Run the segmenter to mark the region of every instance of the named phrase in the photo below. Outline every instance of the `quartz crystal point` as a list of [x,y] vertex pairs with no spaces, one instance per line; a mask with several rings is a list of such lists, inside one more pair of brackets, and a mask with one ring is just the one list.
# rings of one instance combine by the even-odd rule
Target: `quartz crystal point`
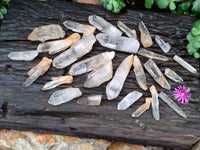
[[164,40],[157,35],[155,36],[155,40],[159,46],[161,48],[163,52],[168,53],[171,47],[170,47],[169,43],[164,42]]
[[38,56],[38,52],[34,50],[32,51],[23,51],[13,52],[9,53],[8,57],[13,60],[26,61],[30,61],[34,59],[34,58]]
[[117,37],[111,36],[101,33],[100,33],[96,35],[96,37],[100,44],[105,47],[116,50],[124,52],[133,53],[137,53],[139,48],[140,44],[137,39],[124,37]]
[[48,101],[49,104],[56,106],[70,101],[76,98],[81,96],[82,94],[82,93],[79,88],[68,88],[60,90],[59,90],[55,92],[51,95],[49,100]]
[[49,54],[53,54],[57,53],[61,51],[63,51],[69,47],[80,39],[80,35],[77,33],[75,33],[71,35],[67,38],[63,40],[59,40],[48,42],[43,43],[39,44],[37,50],[39,53],[44,52],[49,52]]
[[137,36],[135,32],[134,32],[123,23],[124,22],[118,21],[117,24],[118,26],[128,37],[137,39]]
[[69,70],[69,74],[75,76],[73,75],[78,75],[86,73],[94,70],[98,68],[104,64],[109,60],[112,60],[114,58],[115,54],[115,52],[111,51],[113,52],[105,52],[94,56],[84,60],[72,65],[71,69]]
[[65,51],[55,58],[54,58],[53,62],[53,66],[59,69],[62,68],[64,68],[76,61],[83,56],[91,51],[94,43],[95,43],[96,40],[93,34],[88,34],[90,35],[85,36],[80,40],[76,42],[76,43],[71,46],[71,48]]
[[66,76],[52,77],[52,79],[51,77],[52,81],[48,82],[43,86],[42,90],[49,90],[54,88],[62,84],[69,84],[73,82],[73,77],[68,75]]
[[145,103],[139,107],[139,108],[132,113],[132,117],[137,117],[141,116],[144,112],[150,108],[150,103],[151,105],[152,98],[145,98]]
[[159,120],[160,120],[159,105],[158,94],[156,89],[154,85],[153,84],[150,88],[150,90],[152,97],[152,104],[151,102],[152,106],[152,112],[154,119],[158,121]]
[[166,79],[158,67],[152,59],[149,59],[144,65],[145,67],[148,72],[161,87],[166,89],[170,89],[171,87]]
[[173,57],[174,60],[186,69],[190,72],[194,74],[198,74],[196,69],[184,60],[180,57],[176,55]]
[[99,30],[106,34],[111,36],[120,37],[122,34],[122,32],[113,25],[112,24],[108,22],[104,19],[101,17],[94,15],[90,15],[88,19],[90,24],[94,26]]
[[130,93],[121,100],[118,104],[117,109],[120,110],[126,110],[128,108],[134,103],[141,97],[142,97],[143,94],[137,91],[134,91]]
[[168,61],[168,57],[155,53],[145,49],[140,49],[138,52],[138,54],[151,59],[155,59],[163,61]]
[[85,98],[83,98],[77,101],[77,104],[84,105],[100,105],[102,99],[102,95],[91,95]]
[[84,87],[89,88],[97,87],[101,85],[103,83],[109,80],[113,77],[113,70],[112,61],[107,61],[104,65],[100,66],[100,67],[89,74],[88,75],[86,80],[84,84]]
[[127,77],[131,67],[133,63],[133,55],[130,55],[124,59],[117,69],[113,78],[107,85],[106,87],[106,91],[107,99],[110,100],[114,99],[118,97],[120,93],[124,83]]
[[23,87],[27,87],[32,84],[35,80],[39,78],[39,76],[44,75],[42,74],[46,74],[44,73],[50,68],[52,63],[52,59],[48,59],[47,57],[44,57],[40,63],[33,68],[28,72],[29,78],[23,83]]
[[133,65],[136,78],[137,81],[139,85],[143,90],[147,90],[146,79],[146,77],[141,63],[139,57],[135,55],[133,61]]
[[73,21],[68,20],[63,23],[63,24],[66,28],[71,30],[75,32],[82,33],[83,33],[83,36],[85,36],[91,33],[94,33],[96,29],[94,26],[87,25],[78,23]]
[[185,114],[181,108],[171,99],[169,98],[167,94],[165,94],[162,90],[159,94],[159,97],[166,103],[177,113],[181,116],[185,118],[187,118],[186,114]]
[[65,36],[65,32],[64,31],[60,25],[52,24],[51,25],[47,25],[39,27],[34,29],[28,37],[28,40],[35,41],[39,41],[44,42],[48,40],[50,40],[62,38]]
[[175,82],[180,82],[178,83],[183,82],[183,79],[177,74],[172,70],[170,68],[166,68],[165,71],[165,75],[169,78]]
[[149,47],[153,44],[151,36],[147,28],[143,22],[142,20],[139,24],[139,28],[141,35],[141,41],[142,45],[146,48],[147,47]]

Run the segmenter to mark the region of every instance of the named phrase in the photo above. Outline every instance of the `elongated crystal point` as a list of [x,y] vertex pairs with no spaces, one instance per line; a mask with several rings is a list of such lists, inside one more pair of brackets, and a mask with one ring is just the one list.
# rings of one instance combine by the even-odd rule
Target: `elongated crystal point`
[[137,91],[134,91],[130,93],[121,100],[118,104],[117,109],[120,110],[126,110],[128,108],[134,103],[141,97],[142,97],[143,94]]
[[76,61],[83,56],[91,51],[94,43],[95,43],[96,40],[93,34],[88,34],[90,35],[85,36],[80,40],[76,42],[76,43],[71,46],[71,48],[65,51],[55,58],[54,58],[53,62],[53,66],[59,69],[62,68],[64,68]]
[[132,117],[137,117],[141,116],[144,112],[150,108],[150,103],[151,105],[152,98],[151,97],[149,98],[145,98],[145,103],[139,107],[138,106],[138,110],[137,108],[132,114]]
[[166,68],[165,71],[165,75],[169,78],[175,82],[180,82],[178,83],[183,82],[183,79],[177,74],[172,70],[170,68]]
[[145,49],[140,49],[138,52],[138,54],[151,59],[155,59],[163,61],[168,61],[169,60],[168,57],[155,53]]
[[96,37],[100,44],[105,47],[115,50],[116,50],[124,52],[133,53],[137,53],[137,52],[139,48],[140,44],[137,39],[124,37],[117,37],[111,36],[101,33],[100,33],[96,35]]
[[96,29],[94,26],[87,25],[79,23],[72,21],[68,20],[64,22],[63,23],[63,24],[66,28],[71,30],[75,32],[82,33],[83,33],[83,36],[85,36],[91,33],[95,34],[94,33]]
[[82,93],[79,88],[68,88],[64,89],[56,91],[51,95],[49,100],[48,101],[49,104],[56,106],[70,101],[76,98],[81,96],[82,94]]
[[42,90],[49,90],[54,88],[62,84],[69,84],[73,82],[73,77],[68,75],[67,76],[63,76],[55,77],[52,78],[53,81],[48,82],[43,86]]
[[77,101],[77,104],[84,105],[100,105],[102,99],[102,95],[91,95],[85,98],[83,98]]
[[59,40],[48,42],[43,43],[39,44],[37,50],[39,53],[44,52],[49,52],[50,55],[55,54],[59,52],[63,51],[68,48],[73,44],[79,40],[80,39],[80,35],[77,33],[75,33],[71,35],[67,38],[63,40]]
[[133,63],[133,55],[130,55],[124,59],[117,69],[113,78],[107,85],[106,87],[106,91],[107,99],[110,100],[114,99],[118,97],[121,91],[125,81],[127,77],[131,67]]
[[152,112],[154,119],[158,121],[159,120],[160,120],[159,105],[158,94],[156,89],[154,85],[153,84],[150,88],[150,90],[152,97],[152,104],[151,102],[152,106]]
[[139,85],[143,90],[147,90],[146,79],[146,77],[141,63],[139,57],[135,55],[133,61],[133,65],[136,78],[137,81]]
[[176,55],[172,58],[183,67],[189,71],[190,72],[194,74],[198,74],[197,70],[187,62],[183,59],[180,57]]
[[122,35],[122,32],[113,25],[110,23],[106,21],[106,20],[99,16],[94,15],[90,15],[88,19],[90,24],[94,26],[99,30],[102,32],[103,32],[108,35],[112,36],[119,37]]
[[124,22],[118,21],[117,23],[118,27],[122,30],[120,31],[123,31],[128,37],[137,39],[137,37],[136,32],[134,32],[123,23]]
[[96,69],[92,72],[88,74],[87,78],[84,84],[84,87],[89,88],[97,87],[99,86],[103,83],[111,79],[113,75],[113,70],[112,61],[108,60],[110,61],[108,61],[103,65]]
[[40,76],[46,73],[46,71],[50,68],[52,63],[52,59],[48,59],[47,57],[44,57],[38,65],[37,65],[28,72],[29,78],[27,78],[27,80],[23,83],[23,87],[27,87],[33,83],[33,82],[39,78],[39,76]]
[[22,61],[30,61],[34,59],[34,58],[38,56],[38,52],[34,50],[32,51],[23,51],[13,52],[9,53],[8,57],[13,60]]
[[187,114],[186,116],[185,112],[183,112],[183,111],[173,100],[169,98],[167,94],[162,91],[159,93],[159,97],[166,103],[177,113],[181,116],[185,118],[187,118]]
[[171,47],[170,47],[169,43],[164,42],[164,41],[160,36],[156,35],[155,38],[155,40],[159,46],[162,50],[163,52],[168,53]]
[[148,72],[161,87],[166,89],[170,89],[171,87],[170,85],[162,73],[158,67],[152,59],[149,59],[144,65],[146,69]]
[[62,38],[65,36],[65,32],[64,31],[60,25],[52,24],[51,25],[47,25],[39,27],[34,29],[28,37],[28,40],[35,41],[39,41],[44,42],[48,40],[50,40]]
[[114,58],[115,54],[115,52],[113,51],[111,52],[105,52],[94,56],[84,60],[72,65],[71,69],[69,70],[69,74],[75,76],[73,75],[78,75],[83,74],[89,72],[98,68],[104,64],[109,60],[112,60]]
[[141,41],[142,45],[146,48],[146,47],[150,47],[153,43],[151,36],[148,29],[147,28],[143,22],[142,20],[139,24],[139,28],[141,35]]

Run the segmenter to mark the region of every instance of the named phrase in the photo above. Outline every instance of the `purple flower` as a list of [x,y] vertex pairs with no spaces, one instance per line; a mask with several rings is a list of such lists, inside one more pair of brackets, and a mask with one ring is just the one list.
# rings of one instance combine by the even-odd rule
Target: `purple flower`
[[190,92],[190,88],[185,89],[187,88],[184,86],[178,86],[178,88],[175,88],[173,92],[174,92],[174,99],[175,99],[182,103],[188,103],[191,98],[190,98],[192,94]]

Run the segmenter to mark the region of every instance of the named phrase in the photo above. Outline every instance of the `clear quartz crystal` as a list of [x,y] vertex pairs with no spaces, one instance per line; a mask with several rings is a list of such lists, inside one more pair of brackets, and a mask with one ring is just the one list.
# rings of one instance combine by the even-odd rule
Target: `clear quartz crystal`
[[146,69],[148,72],[161,87],[166,89],[170,89],[171,87],[170,85],[162,73],[158,67],[152,59],[149,59],[144,65]]
[[32,51],[21,51],[13,52],[9,53],[8,57],[13,60],[22,61],[30,61],[34,59],[34,58],[38,56],[38,52],[34,50]]
[[177,113],[181,116],[185,118],[187,118],[186,113],[185,115],[185,111],[184,113],[183,111],[173,100],[169,98],[167,94],[165,94],[162,90],[159,94],[159,97],[166,103]]
[[141,41],[142,45],[146,48],[146,47],[150,47],[153,43],[151,36],[149,32],[149,31],[145,25],[143,21],[142,20],[139,24],[139,28],[141,35]]
[[136,78],[137,81],[139,85],[143,90],[147,90],[146,79],[146,77],[141,63],[139,57],[135,55],[133,61],[133,65]]
[[91,95],[85,98],[81,98],[81,99],[77,101],[77,104],[84,105],[100,105],[101,104],[102,96],[103,95]]
[[175,82],[180,82],[178,83],[183,82],[183,79],[177,74],[172,70],[170,68],[166,68],[165,71],[165,75],[169,78]]
[[136,32],[132,32],[134,31],[132,30],[126,26],[123,22],[119,21],[117,23],[118,26],[128,37],[137,39],[137,37]]
[[127,77],[133,63],[133,55],[130,55],[124,59],[117,69],[113,78],[107,85],[106,87],[106,91],[107,99],[110,100],[114,99],[118,97],[122,89],[124,83]]
[[186,69],[190,72],[194,74],[198,74],[197,70],[183,59],[180,57],[176,55],[173,57],[174,60]]
[[96,40],[93,34],[88,34],[90,35],[85,36],[80,40],[76,42],[76,43],[71,46],[71,48],[65,51],[55,58],[54,58],[53,62],[53,66],[59,69],[64,68],[76,61],[83,56],[91,51],[94,43],[95,43]]
[[63,40],[59,40],[48,42],[43,43],[39,44],[37,50],[39,53],[44,52],[49,52],[49,54],[53,54],[63,51],[68,48],[73,44],[79,40],[80,39],[80,35],[78,33],[74,33],[68,37],[67,38]]
[[48,40],[50,40],[62,38],[65,36],[65,32],[60,25],[52,24],[51,25],[47,25],[39,27],[34,29],[28,37],[28,40],[35,41],[39,41],[44,42]]
[[128,108],[134,103],[141,97],[142,97],[143,94],[137,91],[133,91],[130,93],[121,100],[118,104],[117,109],[120,110],[126,110]]
[[163,52],[168,53],[171,47],[170,47],[169,43],[164,42],[164,40],[160,37],[157,35],[155,36],[155,40],[159,46],[162,50]]
[[99,16],[94,15],[90,15],[88,19],[90,24],[94,26],[99,30],[103,32],[108,35],[112,36],[119,37],[122,35],[122,32],[113,25],[110,23],[106,21],[106,20]]
[[115,54],[115,52],[111,51],[113,52],[105,52],[94,56],[84,60],[72,65],[71,69],[69,70],[69,74],[74,76],[75,75],[79,75],[89,72],[98,68],[104,64],[109,60],[112,60],[114,58]]
[[158,54],[148,50],[144,49],[140,49],[138,52],[138,54],[151,59],[155,59],[163,61],[168,61],[169,60],[168,57]]
[[152,104],[151,102],[152,106],[152,112],[154,119],[158,121],[159,120],[160,120],[159,105],[158,94],[156,89],[154,85],[153,84],[150,88],[150,90],[152,97]]
[[82,96],[82,93],[79,88],[68,88],[60,90],[54,92],[50,97],[48,101],[49,104],[56,106],[70,101],[78,97]]
[[137,53],[137,52],[139,48],[140,44],[137,39],[124,37],[117,37],[111,36],[101,33],[100,33],[96,35],[96,37],[100,44],[105,47],[116,50],[124,52],[133,53]]

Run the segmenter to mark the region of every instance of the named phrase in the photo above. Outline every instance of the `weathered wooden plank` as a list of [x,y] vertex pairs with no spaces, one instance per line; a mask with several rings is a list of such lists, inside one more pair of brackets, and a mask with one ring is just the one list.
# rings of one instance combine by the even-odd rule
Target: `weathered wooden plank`
[[[172,60],[172,57],[177,54],[184,58],[196,68],[199,70],[199,62],[192,57],[188,55],[185,49],[187,43],[185,36],[189,31],[195,18],[193,17],[179,15],[179,17],[173,14],[160,14],[147,11],[132,11],[128,10],[126,13],[115,15],[105,10],[100,6],[87,5],[64,2],[47,2],[43,3],[27,1],[17,1],[13,0],[11,4],[8,13],[3,21],[0,33],[0,104],[8,102],[6,117],[0,118],[0,128],[27,130],[49,133],[63,134],[84,137],[103,138],[113,140],[117,140],[146,145],[153,145],[167,147],[174,147],[187,149],[199,139],[200,133],[200,125],[199,78],[192,75],[186,70]],[[170,57],[170,62],[155,61],[163,73],[166,66],[171,68],[181,75],[185,81],[185,85],[191,87],[194,101],[187,105],[178,104],[189,116],[187,120],[180,117],[165,104],[160,100],[161,120],[158,122],[154,121],[150,109],[139,118],[139,124],[135,119],[131,118],[131,114],[137,107],[143,103],[146,96],[150,96],[150,92],[142,91],[137,84],[134,73],[131,69],[123,89],[119,97],[113,101],[106,101],[105,90],[106,83],[97,88],[87,89],[82,86],[86,78],[87,74],[75,77],[72,85],[64,85],[53,90],[43,92],[40,87],[53,76],[62,75],[67,73],[71,66],[64,69],[58,70],[52,67],[48,72],[28,88],[23,88],[22,83],[27,77],[26,72],[39,62],[43,56],[54,57],[44,53],[39,55],[34,61],[28,62],[18,62],[9,60],[7,54],[12,51],[27,50],[32,50],[37,48],[38,42],[33,42],[27,41],[27,37],[34,27],[52,23],[62,24],[63,21],[68,19],[82,23],[88,23],[87,18],[90,14],[94,14],[99,15],[116,25],[116,21],[120,20],[124,22],[129,26],[133,28],[142,20],[146,23],[153,37],[157,34],[170,43],[172,50],[166,56]],[[81,106],[76,104],[76,99],[70,102],[56,107],[48,105],[47,101],[51,93],[58,89],[71,86],[79,87],[85,96],[92,94],[103,94],[103,101],[101,107]],[[133,105],[126,111],[117,111],[116,107],[118,102],[127,94],[133,90],[137,90],[143,93],[144,97]],[[110,49],[101,47],[96,41],[92,52],[81,58],[81,60],[100,53],[104,51],[110,51]],[[120,63],[128,54],[117,52],[113,63],[114,71]],[[145,70],[148,86],[154,83],[159,91],[163,90],[155,82]],[[153,46],[149,49],[155,52],[162,53],[154,41]],[[172,89],[178,86],[178,84],[168,80],[172,87]],[[143,64],[149,59],[139,56]],[[172,95],[172,91],[164,90],[168,95]],[[66,31],[67,35],[71,34],[71,31]]]

